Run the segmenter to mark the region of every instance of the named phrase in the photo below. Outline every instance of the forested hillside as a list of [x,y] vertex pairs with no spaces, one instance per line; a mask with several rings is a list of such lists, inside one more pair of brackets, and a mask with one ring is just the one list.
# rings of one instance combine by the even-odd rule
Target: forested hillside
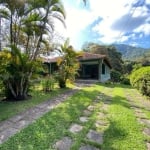
[[123,59],[126,60],[137,60],[141,59],[145,57],[149,57],[150,59],[150,48],[148,49],[137,47],[135,47],[123,44],[114,44],[113,47],[114,45],[116,49],[120,52],[121,52],[122,56]]

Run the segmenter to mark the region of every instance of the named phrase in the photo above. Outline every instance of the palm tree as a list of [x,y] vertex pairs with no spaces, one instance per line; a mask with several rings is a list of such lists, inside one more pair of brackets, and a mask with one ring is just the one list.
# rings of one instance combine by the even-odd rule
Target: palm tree
[[38,54],[40,49],[40,45],[43,40],[44,31],[48,31],[52,32],[54,29],[53,19],[57,19],[63,23],[65,27],[64,18],[65,20],[65,11],[63,6],[60,0],[47,0],[43,1],[46,3],[41,2],[43,3],[41,4],[37,4],[36,8],[40,7],[39,8],[39,12],[40,12],[40,8],[42,4],[45,10],[44,17],[43,15],[43,19],[40,30],[39,34],[40,33],[37,44],[35,52],[33,56],[33,59],[35,59]]
[[67,39],[63,45],[61,47],[61,52],[63,56],[60,58],[59,59],[57,63],[59,67],[59,69],[58,73],[56,77],[58,79],[59,85],[61,88],[65,88],[66,86],[66,82],[68,79],[73,82],[75,80],[75,76],[78,74],[79,64],[78,59],[77,61],[77,56],[81,55],[80,54],[80,53],[75,52],[72,46],[69,45],[69,40]]
[[[10,21],[10,46],[11,44],[10,60],[8,60],[8,64],[0,70],[4,70],[1,74],[7,73],[6,74],[5,78],[2,78],[6,93],[7,98],[20,99],[18,100],[27,98],[29,86],[29,82],[32,75],[35,71],[37,65],[36,61],[38,54],[42,51],[43,45],[48,46],[46,41],[43,37],[45,35],[50,36],[54,29],[53,19],[59,19],[64,25],[65,12],[62,3],[58,0],[21,0],[23,1],[17,0],[0,0],[0,5],[3,7],[0,10],[0,15],[4,18]],[[25,54],[20,53],[23,46],[25,50]]]

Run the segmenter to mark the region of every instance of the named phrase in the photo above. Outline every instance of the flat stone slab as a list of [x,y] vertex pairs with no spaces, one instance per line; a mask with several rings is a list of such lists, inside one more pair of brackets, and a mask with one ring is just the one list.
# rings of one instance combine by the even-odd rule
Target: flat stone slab
[[108,99],[107,99],[103,102],[106,104],[111,104],[112,100]]
[[100,144],[104,143],[103,142],[103,133],[100,133],[93,130],[90,130],[88,134],[87,133],[87,137],[90,141]]
[[147,145],[147,150],[150,150],[150,143],[145,144]]
[[9,137],[12,136],[18,132],[18,130],[14,128],[9,128],[7,129],[2,132],[1,131],[0,138],[0,144],[1,144],[7,140],[8,140]]
[[147,118],[147,116],[142,112],[135,112],[136,117],[141,118]]
[[13,124],[13,128],[17,129],[21,129],[26,127],[34,121],[25,120],[21,120]]
[[140,109],[136,107],[132,107],[132,110],[133,108],[135,112],[138,113],[142,113],[141,109]]
[[73,133],[77,133],[81,131],[83,128],[84,127],[78,124],[74,124],[70,127],[69,131]]
[[100,112],[98,114],[99,118],[105,118],[106,116],[104,113]]
[[86,116],[90,116],[92,112],[88,110],[84,110],[83,114]]
[[143,131],[143,133],[149,136],[150,136],[150,129],[149,128],[145,128]]
[[81,149],[78,150],[99,150],[99,149],[93,146],[90,145],[86,145],[79,148]]
[[81,122],[87,122],[88,121],[88,117],[83,116],[79,118]]
[[102,121],[97,121],[95,124],[96,127],[103,127],[108,125],[108,122],[101,120]]
[[100,111],[101,109],[105,111],[109,110],[108,109],[108,105],[107,104],[103,104],[101,108],[100,107]]
[[70,150],[71,147],[73,142],[72,143],[72,139],[68,137],[64,137],[61,141],[60,139],[58,142],[57,141],[54,147],[58,150]]
[[90,105],[90,107],[89,105],[87,109],[90,111],[92,111],[96,108],[94,106]]
[[98,95],[96,98],[100,100],[101,99],[103,99],[103,95]]
[[13,122],[7,120],[0,123],[0,132],[2,132],[6,129],[7,131],[8,127],[9,127],[13,126]]
[[143,124],[144,124],[149,127],[150,127],[150,120],[144,119],[139,119],[139,121]]

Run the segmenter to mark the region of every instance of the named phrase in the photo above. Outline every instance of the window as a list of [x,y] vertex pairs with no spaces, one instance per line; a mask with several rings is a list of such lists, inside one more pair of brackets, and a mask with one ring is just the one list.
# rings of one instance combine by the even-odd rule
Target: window
[[105,74],[106,68],[105,69],[105,64],[102,64],[102,74]]

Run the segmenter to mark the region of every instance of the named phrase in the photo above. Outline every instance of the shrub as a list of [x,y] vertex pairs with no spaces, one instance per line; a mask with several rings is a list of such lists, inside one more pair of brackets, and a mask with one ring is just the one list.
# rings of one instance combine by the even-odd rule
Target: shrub
[[136,70],[132,72],[131,76],[130,77],[130,81],[131,85],[139,90],[143,95],[150,96],[150,67],[143,67],[141,68]]
[[120,82],[121,80],[120,81],[121,75],[121,73],[115,70],[112,70],[111,73],[111,81],[114,82]]
[[130,78],[129,80],[128,76],[122,76],[121,79],[121,84],[130,85]]
[[54,88],[55,80],[53,76],[49,76],[45,77],[42,81],[42,87],[44,92],[49,92],[53,90]]

